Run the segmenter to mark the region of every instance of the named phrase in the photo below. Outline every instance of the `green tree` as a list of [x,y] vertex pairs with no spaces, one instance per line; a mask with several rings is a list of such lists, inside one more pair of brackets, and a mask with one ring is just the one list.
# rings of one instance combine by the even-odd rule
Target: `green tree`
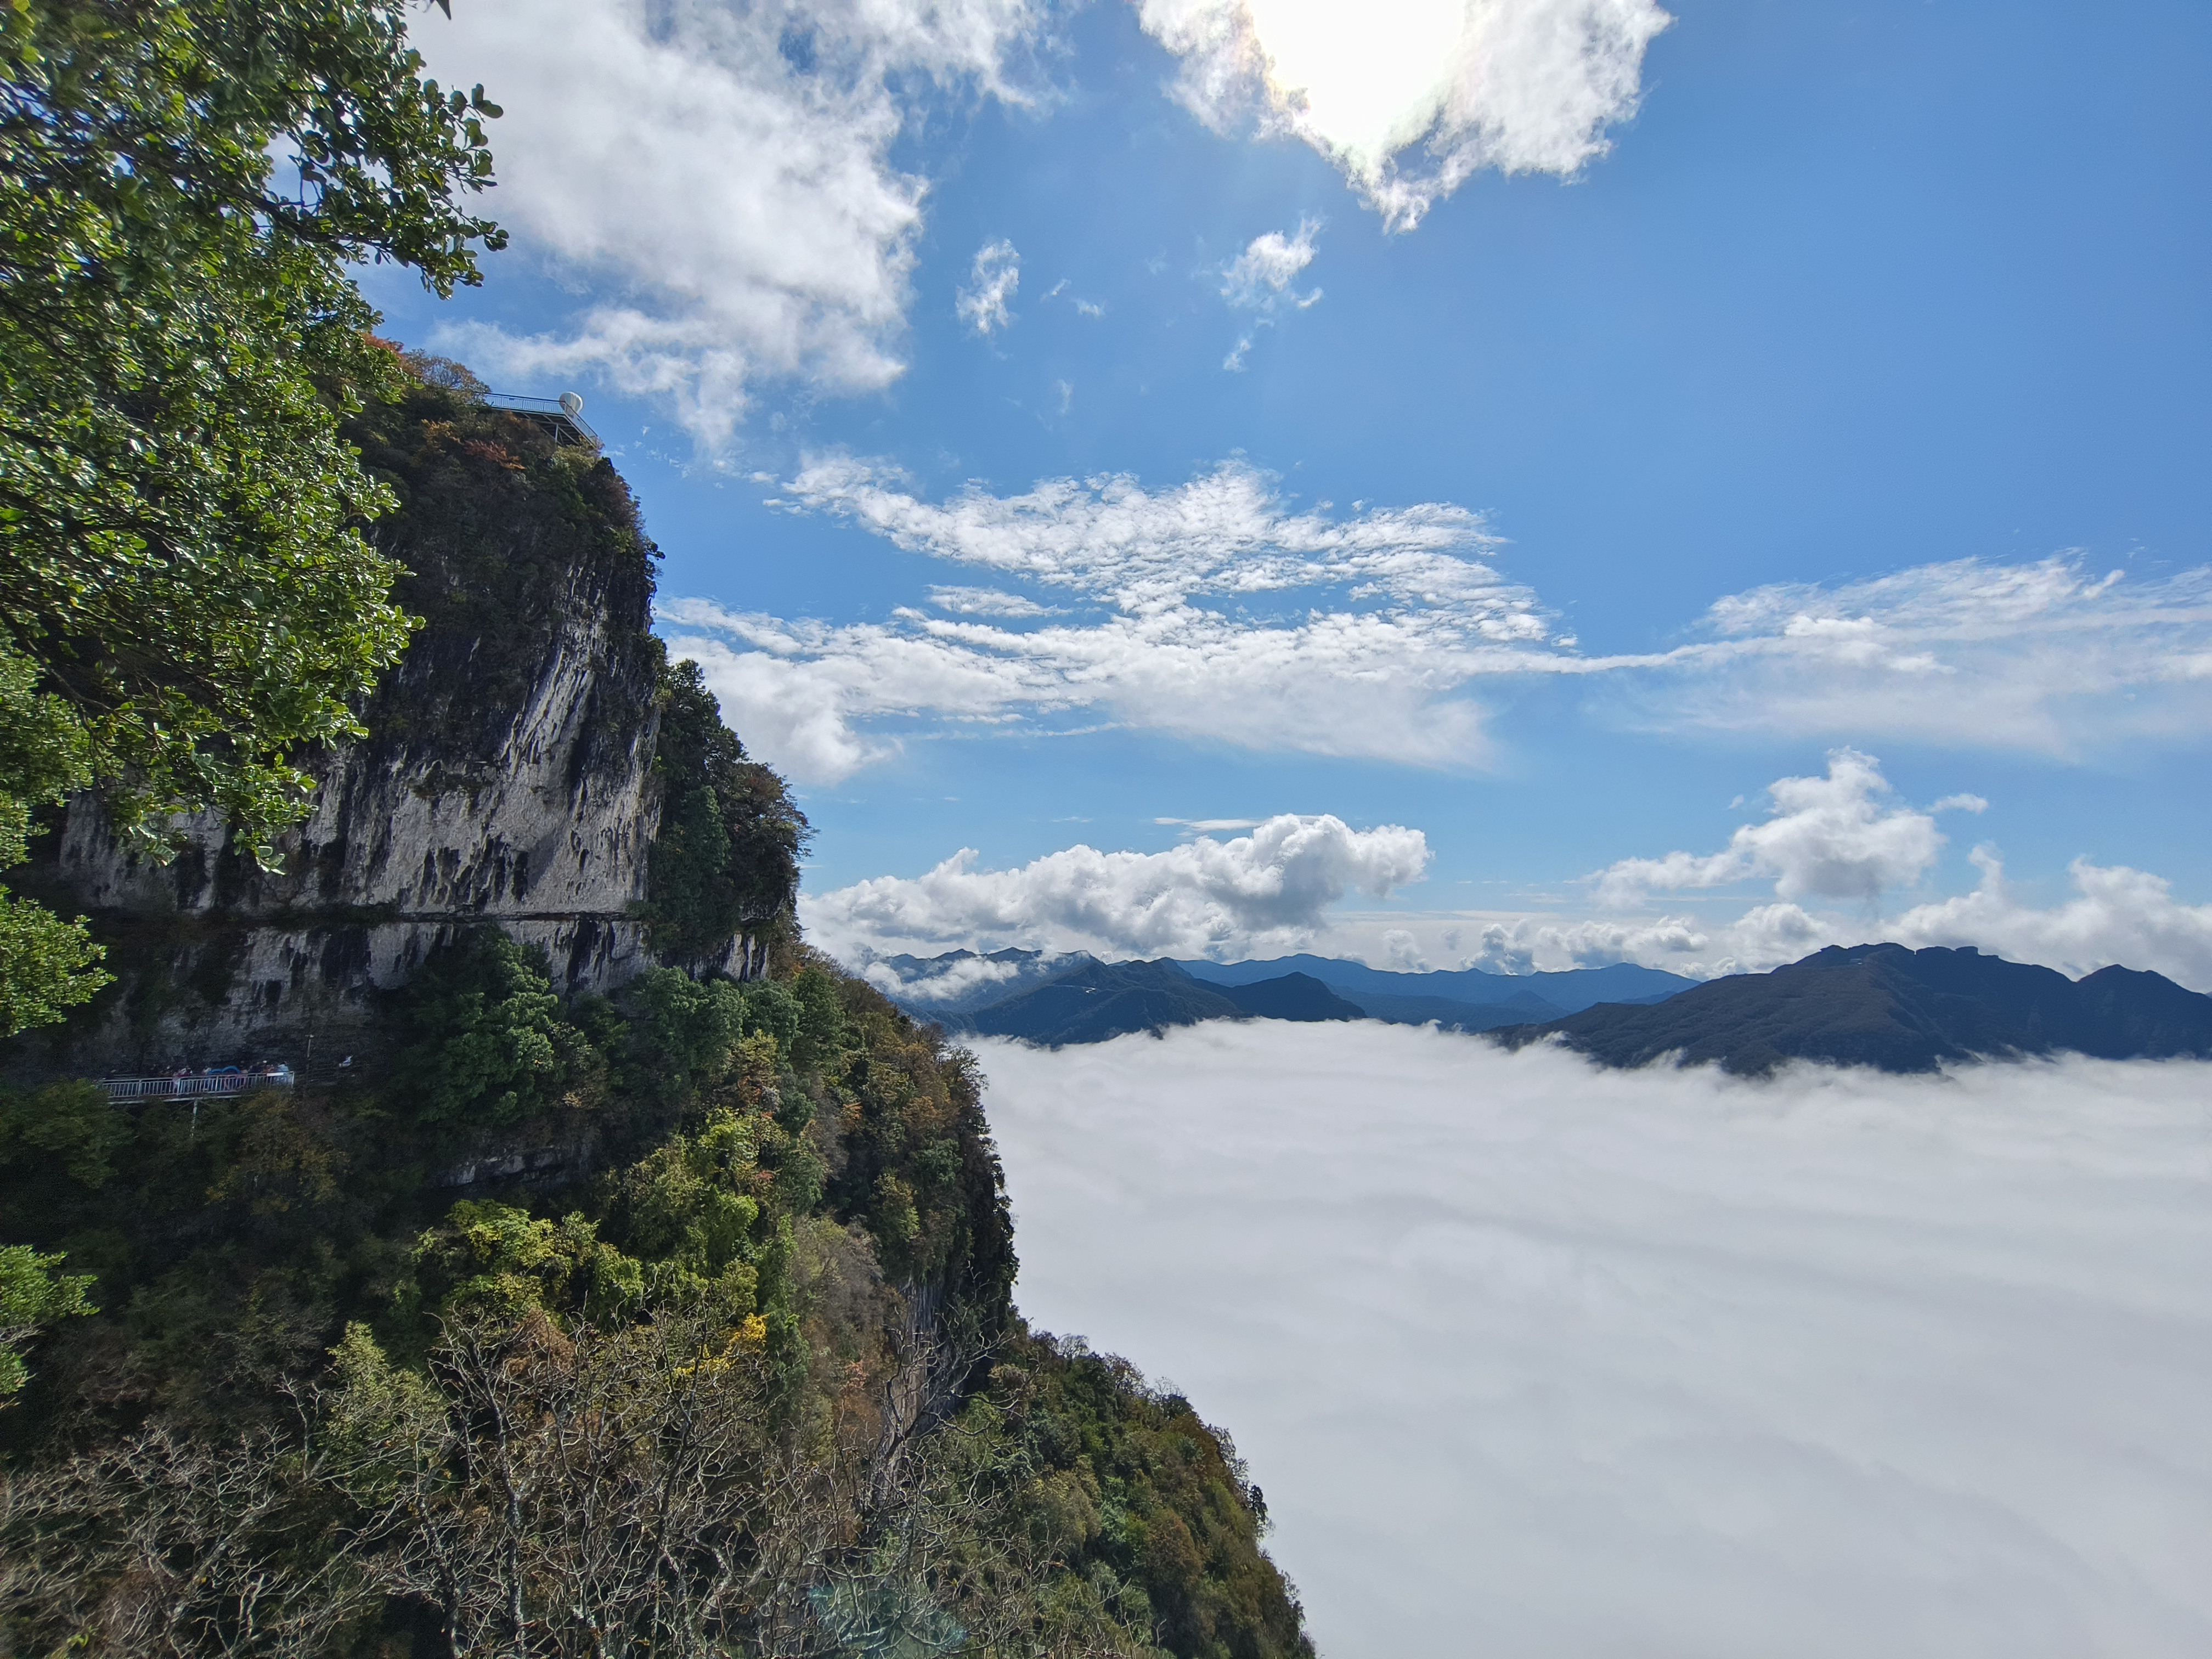
[[[474,249],[502,246],[503,234],[462,204],[491,183],[483,93],[449,94],[422,76],[397,0],[0,0],[0,666],[12,728],[0,762],[0,862],[19,858],[29,808],[95,781],[117,830],[142,847],[158,847],[167,813],[219,810],[264,862],[307,799],[295,750],[358,734],[352,705],[404,647],[409,620],[388,599],[398,566],[373,551],[358,527],[391,503],[337,431],[342,413],[399,385],[399,365],[367,331],[377,319],[346,273],[354,260],[408,264],[440,295],[477,280]],[[9,1030],[52,1019],[98,988],[86,934],[14,900],[0,922],[0,1018]],[[27,699],[37,719],[14,730]]]
[[807,820],[773,769],[747,759],[740,739],[722,724],[718,704],[696,662],[686,660],[665,672],[660,690],[662,714],[654,766],[664,787],[661,826],[651,853],[648,917],[653,945],[666,955],[684,961],[706,957],[738,933],[785,921],[799,885],[799,860],[810,836]]
[[25,1246],[0,1246],[0,1402],[20,1391],[29,1376],[20,1354],[21,1346],[40,1328],[65,1317],[86,1316],[97,1311],[86,1301],[86,1291],[93,1282],[90,1276],[57,1275],[53,1271],[64,1259],[60,1254],[41,1255]]
[[543,954],[483,927],[430,956],[394,996],[392,1012],[398,1051],[391,1070],[392,1091],[422,1123],[499,1127],[524,1120],[571,1100],[581,1105],[598,1081],[601,1060],[581,1030],[568,1022],[551,985]]

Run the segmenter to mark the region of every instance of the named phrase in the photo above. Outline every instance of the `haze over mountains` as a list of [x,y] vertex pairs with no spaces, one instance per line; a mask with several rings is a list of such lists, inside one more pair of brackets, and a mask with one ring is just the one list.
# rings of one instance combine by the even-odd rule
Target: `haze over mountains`
[[985,956],[962,950],[932,958],[889,957],[870,964],[872,979],[909,1012],[961,1032],[1006,1036],[1054,1046],[1221,1018],[1268,1018],[1303,1021],[1366,1018],[1470,1031],[1547,1022],[1607,1002],[1647,1002],[1669,997],[1697,983],[1679,975],[1630,964],[1515,977],[1473,970],[1399,973],[1311,955],[1231,963],[1174,959],[1108,963],[1081,951],[1060,955],[1009,949]]
[[2011,963],[1971,950],[1879,945],[1829,948],[1771,973],[1733,975],[1702,983],[1632,964],[1513,977],[1471,969],[1404,974],[1310,955],[1227,964],[1166,958],[1108,963],[1089,955],[1012,951],[884,958],[874,965],[879,981],[911,1012],[962,1034],[1012,1037],[1052,1048],[1215,1020],[1376,1021],[1491,1033],[1511,1049],[1548,1038],[1608,1066],[1641,1066],[1665,1058],[1756,1076],[1797,1059],[1912,1073],[1976,1058],[2077,1053],[2106,1059],[2212,1056],[2212,1000],[2155,974],[2110,966],[2076,981],[2047,968]]

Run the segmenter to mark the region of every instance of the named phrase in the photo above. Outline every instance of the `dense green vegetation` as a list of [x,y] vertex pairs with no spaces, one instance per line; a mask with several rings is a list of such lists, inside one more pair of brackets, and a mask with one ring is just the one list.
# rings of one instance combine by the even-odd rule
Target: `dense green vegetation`
[[[580,769],[653,753],[662,806],[644,920],[662,962],[608,1000],[558,996],[544,959],[491,927],[461,932],[384,999],[374,1050],[338,1084],[118,1106],[82,1080],[0,1094],[0,1656],[738,1656],[1119,1655],[1241,1659],[1310,1654],[1291,1591],[1258,1547],[1265,1509],[1227,1442],[1124,1364],[1028,1331],[1012,1306],[1012,1231],[972,1059],[804,947],[790,912],[808,825],[775,773],[749,759],[690,663],[671,666],[648,629],[654,556],[627,486],[596,449],[486,404],[465,369],[379,341],[348,262],[393,259],[447,294],[502,234],[462,204],[489,183],[486,98],[425,81],[396,0],[6,0],[0,33],[0,869],[22,862],[46,809],[94,787],[125,843],[160,854],[177,811],[220,813],[230,844],[185,877],[234,895],[306,807],[320,748],[347,742],[448,788],[488,775],[542,665],[574,644],[590,659]],[[56,1027],[24,1072],[66,1070],[70,1019],[107,976],[85,923],[0,890],[0,1035]],[[240,920],[102,914],[133,1028],[228,994]]]
[[[529,954],[489,930],[465,937],[391,1000],[392,1061],[382,1078],[331,1090],[118,1109],[78,1084],[9,1098],[0,1126],[0,1206],[39,1249],[83,1275],[41,1312],[32,1379],[0,1424],[17,1468],[0,1510],[0,1620],[15,1650],[319,1652],[511,1651],[517,1605],[529,1652],[952,1653],[1296,1654],[1308,1651],[1286,1588],[1256,1547],[1264,1512],[1233,1452],[1177,1398],[1156,1396],[1127,1365],[1029,1334],[1010,1308],[1011,1232],[971,1061],[866,987],[793,948],[780,978],[743,985],[657,969],[610,1002],[562,1006]],[[586,1499],[672,1529],[661,1555],[611,1563],[574,1513]],[[570,1604],[584,1583],[621,1641]],[[586,1430],[613,1419],[633,1425],[605,1445]]]
[[809,835],[806,820],[773,769],[748,760],[736,734],[727,730],[696,664],[686,660],[664,673],[655,768],[665,786],[659,831],[652,855],[650,919],[654,945],[671,958],[698,963],[736,933],[761,933],[771,943],[792,937],[791,905],[798,889],[798,862]]
[[[500,246],[497,228],[459,204],[491,181],[483,94],[450,94],[422,76],[398,0],[15,0],[0,11],[0,696],[9,738],[0,748],[0,866],[20,859],[28,808],[96,782],[119,831],[153,843],[170,812],[210,806],[230,817],[258,857],[307,801],[295,747],[357,734],[353,702],[404,646],[409,621],[388,593],[398,568],[369,547],[358,526],[390,503],[338,434],[341,412],[397,386],[397,365],[365,337],[374,318],[344,269],[366,258],[413,265],[437,292],[477,280],[473,246]],[[105,982],[82,927],[0,894],[0,1035],[56,1018]]]

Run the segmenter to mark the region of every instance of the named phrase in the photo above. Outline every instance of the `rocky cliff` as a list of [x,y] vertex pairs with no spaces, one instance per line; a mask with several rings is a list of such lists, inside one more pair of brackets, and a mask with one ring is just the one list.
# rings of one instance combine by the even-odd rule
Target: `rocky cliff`
[[[179,823],[175,855],[160,862],[118,848],[93,797],[76,801],[27,874],[57,908],[92,915],[119,981],[69,1025],[33,1042],[30,1057],[82,1070],[161,1068],[317,1055],[318,1069],[368,1039],[377,998],[459,928],[489,922],[546,952],[556,987],[568,994],[613,990],[655,961],[647,920],[654,842],[666,785],[653,764],[664,654],[649,630],[653,557],[625,484],[604,457],[551,426],[483,407],[465,374],[425,362],[423,386],[403,405],[366,411],[350,434],[403,503],[369,532],[410,570],[399,597],[425,626],[362,709],[365,738],[305,762],[319,782],[311,815],[284,840],[282,872],[264,872],[237,850],[219,819]],[[684,953],[694,970],[756,975],[766,948],[757,930]]]

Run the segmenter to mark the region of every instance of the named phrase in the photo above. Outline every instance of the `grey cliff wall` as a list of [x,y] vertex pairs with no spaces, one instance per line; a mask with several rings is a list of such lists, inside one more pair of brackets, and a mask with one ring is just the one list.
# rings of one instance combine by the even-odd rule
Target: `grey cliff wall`
[[[121,852],[91,797],[75,803],[61,832],[55,873],[74,902],[125,931],[114,964],[134,980],[73,1042],[83,1061],[107,1069],[304,1059],[310,1034],[328,1054],[363,1040],[376,991],[392,988],[455,929],[488,922],[545,951],[558,989],[606,993],[653,964],[635,909],[646,898],[647,854],[658,823],[650,712],[623,732],[609,730],[610,716],[650,707],[651,685],[610,684],[640,666],[623,662],[587,582],[579,581],[526,700],[489,753],[462,758],[441,747],[368,740],[324,757],[313,816],[283,840],[283,873],[264,873],[233,849],[220,822],[191,822],[184,850],[164,865]],[[154,966],[167,993],[148,1006]]]
[[[365,414],[356,440],[404,503],[372,536],[409,568],[398,597],[427,623],[362,708],[365,738],[303,763],[319,781],[310,817],[283,839],[282,872],[264,872],[233,848],[220,821],[186,822],[178,854],[161,863],[119,849],[91,797],[75,802],[58,832],[40,838],[22,884],[67,914],[88,913],[119,981],[66,1025],[27,1035],[3,1063],[15,1072],[107,1073],[282,1060],[323,1072],[347,1052],[374,1045],[378,999],[459,929],[488,923],[544,950],[558,990],[609,993],[653,964],[641,919],[662,790],[653,763],[662,653],[649,632],[653,554],[623,481],[598,454],[559,448],[538,429],[428,386],[410,404]],[[747,977],[762,970],[759,947],[740,938],[705,968]]]

